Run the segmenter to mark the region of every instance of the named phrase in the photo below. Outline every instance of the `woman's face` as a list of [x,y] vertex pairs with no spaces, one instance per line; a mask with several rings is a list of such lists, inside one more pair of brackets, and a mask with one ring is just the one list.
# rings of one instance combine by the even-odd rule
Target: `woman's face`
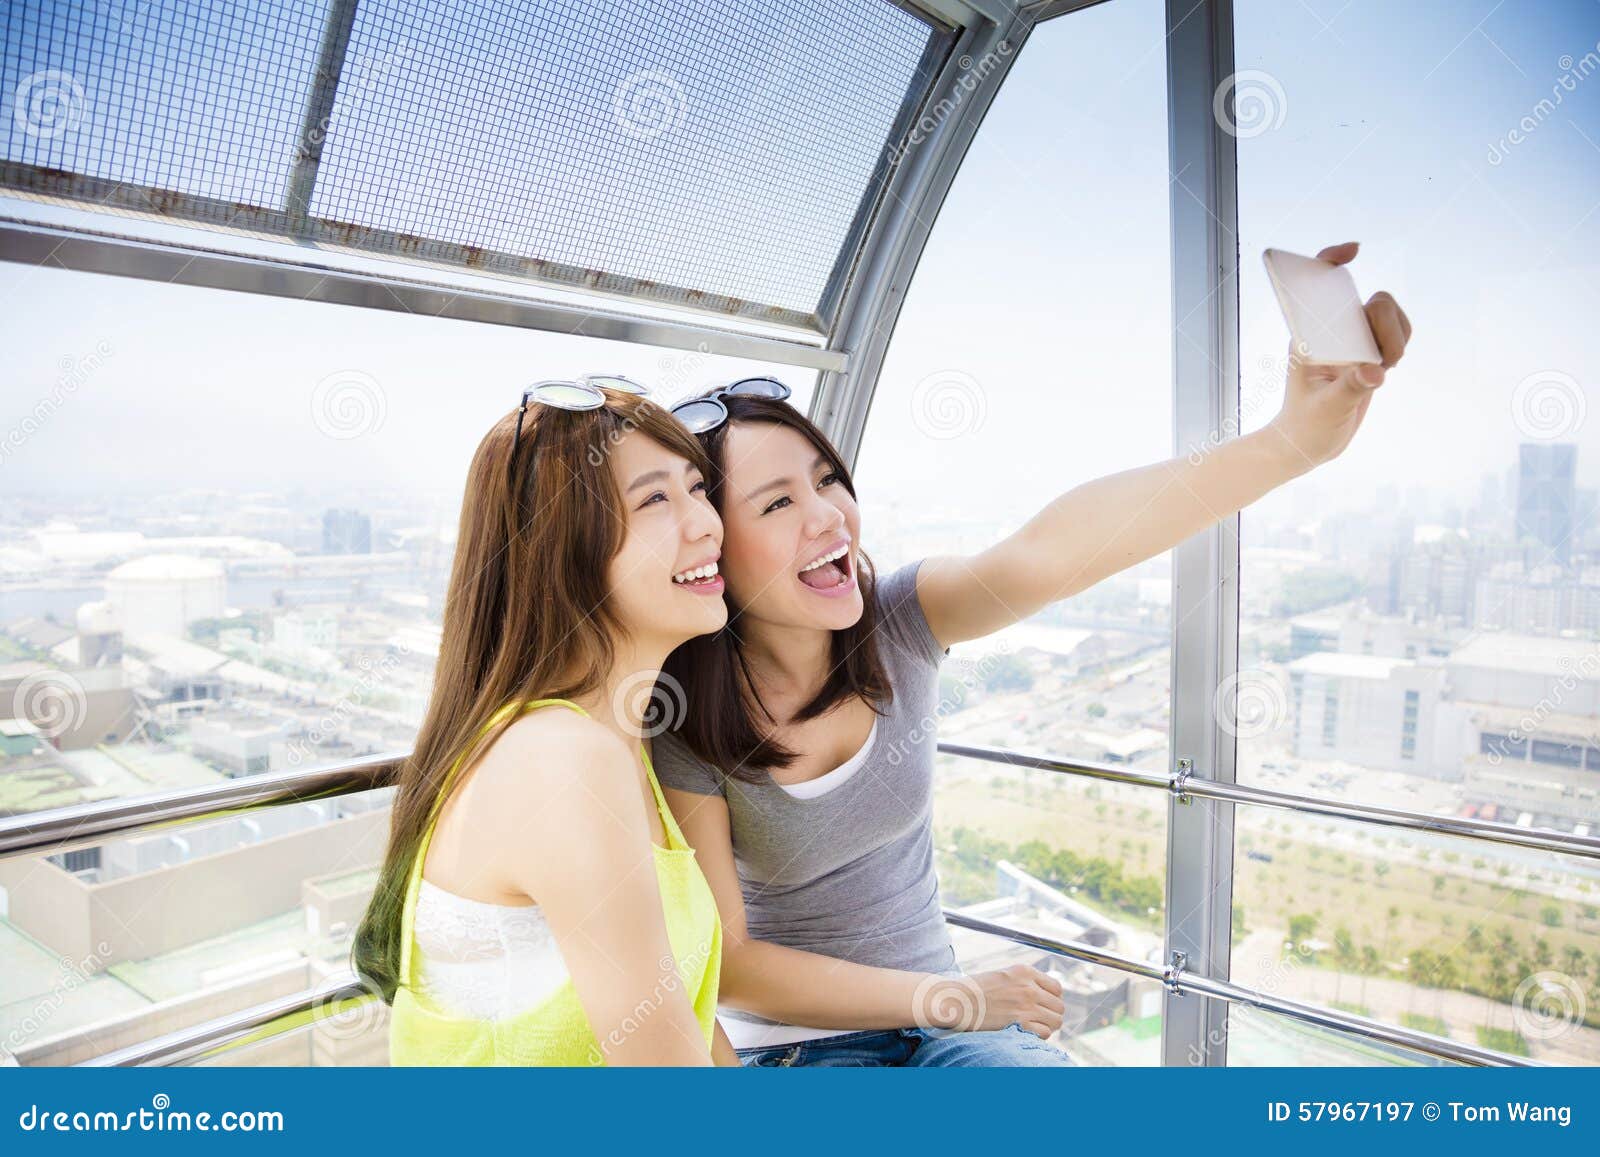
[[620,552],[610,561],[608,574],[613,606],[635,640],[664,646],[669,651],[690,638],[720,630],[728,618],[719,568],[723,530],[698,467],[639,431],[630,431],[612,444],[609,465],[622,496],[625,533]]
[[723,504],[724,543],[722,569],[731,599],[746,618],[774,625],[844,629],[858,622],[864,610],[856,576],[860,518],[858,506],[829,461],[804,434],[788,426],[766,422],[734,422],[723,441],[726,482]]

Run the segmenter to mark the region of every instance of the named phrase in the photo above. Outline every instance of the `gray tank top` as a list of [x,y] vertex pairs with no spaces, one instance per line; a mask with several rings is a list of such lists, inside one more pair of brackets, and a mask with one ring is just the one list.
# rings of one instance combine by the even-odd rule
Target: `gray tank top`
[[[728,778],[693,754],[676,734],[667,732],[652,739],[652,757],[659,781],[667,788],[725,796],[749,932],[755,938],[866,965],[927,972],[957,972],[954,952],[943,916],[933,852],[932,797],[939,666],[945,654],[930,631],[914,588],[919,559],[877,579],[878,649],[895,696],[888,714],[878,719],[874,738],[861,767],[836,788],[812,799],[796,798],[765,776],[759,784]],[[736,1010],[722,1009],[719,1014],[768,1025],[773,1022]]]

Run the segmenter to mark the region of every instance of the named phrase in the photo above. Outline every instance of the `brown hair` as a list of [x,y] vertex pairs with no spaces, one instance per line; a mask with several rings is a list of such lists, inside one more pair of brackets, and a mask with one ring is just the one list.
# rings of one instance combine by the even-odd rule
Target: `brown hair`
[[[683,687],[686,704],[678,735],[696,755],[732,778],[759,783],[771,768],[788,766],[798,755],[772,740],[765,725],[774,721],[759,699],[744,653],[739,629],[742,610],[729,599],[727,625],[716,633],[692,638],[670,653],[662,672]],[[876,646],[875,572],[865,552],[858,550],[858,583],[865,603],[862,617],[850,627],[832,632],[829,673],[818,693],[794,715],[793,723],[821,716],[852,695],[860,697],[881,714],[892,701],[892,691]],[[725,509],[725,436],[735,422],[759,422],[786,426],[800,432],[824,455],[853,499],[856,493],[851,474],[836,448],[810,420],[784,401],[745,395],[724,395],[720,399],[729,411],[729,420],[699,436],[712,468],[707,476],[709,495],[719,514]]]
[[352,963],[364,981],[391,1003],[399,980],[401,917],[410,873],[428,820],[454,784],[445,781],[459,756],[463,771],[516,720],[514,712],[478,740],[477,735],[504,704],[538,698],[575,698],[602,686],[625,626],[615,616],[603,576],[626,538],[622,496],[608,464],[609,451],[623,435],[635,429],[709,473],[709,464],[699,444],[674,417],[646,397],[605,389],[606,406],[582,412],[531,403],[515,446],[516,410],[499,419],[480,442],[470,464],[443,618],[442,638],[430,701],[411,754],[401,770],[392,809],[388,847],[374,893],[354,939]]

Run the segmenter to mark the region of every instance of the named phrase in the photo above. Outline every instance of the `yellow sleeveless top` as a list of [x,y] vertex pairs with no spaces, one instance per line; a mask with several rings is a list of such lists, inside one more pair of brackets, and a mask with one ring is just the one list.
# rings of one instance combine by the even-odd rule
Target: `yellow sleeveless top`
[[[402,911],[400,972],[390,1014],[389,1053],[392,1066],[438,1065],[451,1066],[604,1066],[604,1055],[570,977],[547,998],[512,1017],[491,1021],[450,1016],[435,1008],[413,989],[414,913],[427,852],[443,801],[462,763],[459,758],[452,767],[423,834],[410,875]],[[721,926],[712,891],[666,803],[647,753],[641,744],[646,770],[670,846],[652,845],[664,916],[679,976],[710,1050],[713,1040],[721,955]],[[485,733],[514,710],[561,704],[587,715],[577,704],[565,699],[542,699],[500,707],[484,727]]]

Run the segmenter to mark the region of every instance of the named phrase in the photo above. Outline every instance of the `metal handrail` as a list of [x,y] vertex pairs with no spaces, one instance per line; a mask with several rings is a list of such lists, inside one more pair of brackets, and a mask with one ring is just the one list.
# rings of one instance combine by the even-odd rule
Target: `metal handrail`
[[[1177,995],[1194,994],[1243,1005],[1462,1064],[1480,1066],[1545,1067],[1543,1063],[1383,1023],[1341,1011],[1277,996],[1226,981],[1189,974],[1180,967],[1160,967],[1089,945],[1047,937],[946,909],[943,917],[950,924],[1095,965],[1161,982]],[[353,976],[349,982],[271,1000],[93,1058],[79,1067],[173,1066],[197,1060],[313,1025],[328,1006],[336,1006],[340,1016],[380,998]]]
[[[0,819],[0,859],[33,854],[56,853],[178,823],[220,818],[236,813],[391,786],[409,752],[392,752],[310,769],[256,775],[198,788],[185,788],[159,794],[76,805],[43,813]],[[1508,824],[1357,803],[1193,777],[1188,771],[1158,772],[1090,761],[1062,759],[979,745],[940,741],[937,749],[944,754],[1166,791],[1180,799],[1199,798],[1253,805],[1584,857],[1600,860],[1600,837],[1527,829]]]
[[325,988],[289,994],[91,1058],[74,1067],[174,1066],[205,1059],[217,1054],[304,1028],[335,1015],[342,1016],[379,998],[351,972],[350,979]]
[[1234,983],[1185,972],[1181,967],[1160,968],[1098,949],[1053,939],[947,910],[944,917],[950,923],[1098,965],[1159,980],[1178,996],[1191,993],[1244,1005],[1464,1064],[1487,1066],[1548,1067],[1541,1062],[1390,1025],[1334,1009],[1281,997]]
[[1161,788],[1182,799],[1193,797],[1327,816],[1362,823],[1430,832],[1444,835],[1600,859],[1600,837],[1522,828],[1509,824],[1364,804],[1194,777],[1186,770],[1171,773],[1146,771],[1119,766],[1025,754],[1007,749],[946,742],[937,744],[941,753],[1034,769],[1053,771],[1137,786]]
[[39,854],[55,854],[177,824],[219,819],[254,811],[373,790],[392,785],[408,752],[378,754],[355,760],[304,769],[247,776],[197,788],[188,787],[142,796],[99,801],[0,819],[0,859]]
[[[265,808],[390,787],[408,754],[402,751],[298,771],[273,773],[134,799],[104,801],[0,820],[0,858],[61,851],[177,824],[223,818]],[[1600,858],[1600,838],[1533,832],[1515,826],[1357,804],[1193,778],[1187,768],[1170,774],[1089,761],[1067,760],[983,746],[940,741],[937,749],[944,754],[1163,790],[1179,799],[1198,797],[1332,816],[1350,820]],[[1176,993],[1189,992],[1261,1009],[1460,1063],[1479,1065],[1531,1065],[1537,1062],[1401,1028],[1171,968],[1160,968],[1091,946],[1060,941],[946,910],[950,923],[1104,967],[1161,981]],[[314,991],[275,1000],[96,1057],[89,1065],[177,1064],[217,1050],[304,1026],[321,1004],[376,999],[368,990],[356,983],[333,992]]]

